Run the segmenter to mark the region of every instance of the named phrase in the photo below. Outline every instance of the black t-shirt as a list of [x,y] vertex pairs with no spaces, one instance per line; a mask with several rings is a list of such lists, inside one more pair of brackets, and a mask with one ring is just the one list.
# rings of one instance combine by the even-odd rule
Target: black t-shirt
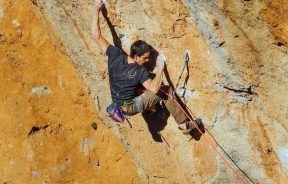
[[115,46],[109,45],[106,51],[106,55],[108,56],[108,62],[109,78],[111,94],[113,102],[118,103],[116,104],[121,105],[124,101],[132,99],[136,96],[136,88],[147,80],[149,79],[149,71],[144,67],[136,63],[128,64],[128,57],[124,51],[119,48]]

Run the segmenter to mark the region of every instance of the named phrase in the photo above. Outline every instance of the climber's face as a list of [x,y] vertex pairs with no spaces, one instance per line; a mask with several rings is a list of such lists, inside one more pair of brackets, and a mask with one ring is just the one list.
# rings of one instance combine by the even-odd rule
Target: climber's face
[[150,53],[151,52],[147,52],[145,53],[141,56],[137,56],[137,54],[134,58],[134,61],[140,65],[142,65],[148,62],[149,61]]

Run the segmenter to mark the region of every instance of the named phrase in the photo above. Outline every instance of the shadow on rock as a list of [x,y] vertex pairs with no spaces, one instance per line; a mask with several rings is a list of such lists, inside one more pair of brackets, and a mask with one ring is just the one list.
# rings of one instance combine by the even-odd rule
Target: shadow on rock
[[121,49],[122,49],[122,43],[114,27],[114,25],[113,25],[108,17],[108,13],[106,7],[104,6],[102,10],[103,17],[104,17],[108,25],[112,35],[114,45]]
[[158,104],[153,108],[155,109],[147,110],[141,114],[148,126],[148,128],[151,134],[153,139],[157,142],[163,142],[162,135],[161,137],[160,131],[163,130],[167,123],[168,118],[170,115],[167,109],[159,104]]

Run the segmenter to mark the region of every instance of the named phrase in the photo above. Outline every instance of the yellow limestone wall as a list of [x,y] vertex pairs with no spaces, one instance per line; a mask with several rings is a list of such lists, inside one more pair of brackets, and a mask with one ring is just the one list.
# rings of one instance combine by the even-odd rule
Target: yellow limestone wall
[[[37,18],[31,1],[26,0],[6,1],[0,1],[0,101],[0,183],[12,184],[21,183],[121,183],[140,183],[135,166],[120,142],[107,127],[103,125],[95,113],[88,91],[83,85],[77,72],[71,63],[71,59],[59,50],[57,45],[52,43],[42,22]],[[95,131],[90,125],[94,122],[98,125]],[[40,128],[32,131],[32,127]]]

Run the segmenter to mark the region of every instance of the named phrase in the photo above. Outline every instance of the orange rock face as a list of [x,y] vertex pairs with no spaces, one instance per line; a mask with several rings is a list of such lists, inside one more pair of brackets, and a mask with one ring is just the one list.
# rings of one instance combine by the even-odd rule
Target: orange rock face
[[[88,90],[82,84],[78,73],[73,66],[69,57],[59,50],[58,46],[52,43],[45,28],[34,12],[34,6],[29,0],[22,1],[1,1],[0,6],[1,13],[0,18],[0,32],[1,36],[0,53],[0,97],[1,101],[0,110],[0,152],[1,158],[0,183],[132,183],[140,183],[135,166],[120,142],[107,127],[103,125],[95,113]],[[98,125],[96,130],[90,126],[94,122]]]
[[275,37],[277,43],[274,43],[280,46],[282,45],[286,45],[287,47],[288,41],[288,16],[286,12],[288,11],[288,2],[286,1],[275,1],[271,0],[269,1],[265,1],[266,5],[262,12],[263,16],[266,18],[269,25],[269,28],[271,32]]

